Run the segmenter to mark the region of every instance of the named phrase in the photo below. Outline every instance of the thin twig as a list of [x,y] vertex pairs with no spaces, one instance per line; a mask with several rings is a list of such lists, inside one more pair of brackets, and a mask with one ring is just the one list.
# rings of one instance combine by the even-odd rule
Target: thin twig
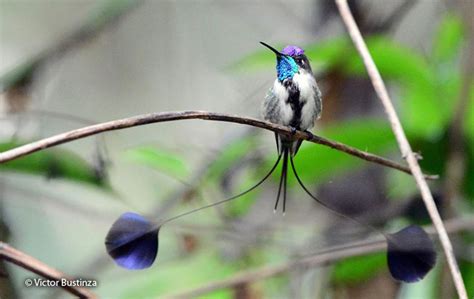
[[386,113],[391,125],[403,157],[406,159],[413,175],[431,219],[438,233],[439,238],[448,262],[451,272],[458,294],[461,299],[467,299],[467,294],[458,265],[453,252],[453,248],[434,201],[429,187],[422,174],[421,169],[408,141],[384,83],[378,70],[369,52],[362,36],[352,15],[346,0],[335,0],[342,18],[353,41],[364,63],[375,90],[384,107]]
[[[49,280],[54,281],[60,281],[63,279],[71,280],[72,279],[59,271],[28,255],[16,249],[5,243],[0,242],[0,259],[10,262],[39,275]],[[59,286],[68,292],[80,298],[96,298],[96,295],[88,289],[81,287],[65,285],[59,283],[58,286]]]
[[[51,147],[68,142],[104,132],[122,129],[154,123],[190,119],[197,119],[238,123],[261,128],[276,132],[280,134],[284,134],[315,143],[327,146],[337,150],[359,158],[411,174],[410,169],[393,161],[354,148],[319,136],[300,131],[293,133],[288,127],[252,118],[238,116],[204,111],[178,111],[176,112],[166,112],[145,114],[97,124],[73,130],[37,141],[0,153],[0,164]],[[424,175],[428,179],[437,179],[437,175]]]
[[[212,292],[218,290],[234,287],[241,284],[252,283],[269,277],[278,275],[299,267],[310,268],[328,264],[343,259],[351,257],[365,255],[381,251],[386,248],[386,240],[382,237],[372,239],[354,242],[332,247],[309,256],[287,262],[277,265],[266,266],[253,270],[240,272],[228,278],[208,283],[204,286],[168,296],[164,298],[195,298]],[[446,222],[446,229],[452,233],[461,231],[474,229],[474,219],[454,219]],[[432,226],[425,228],[428,234],[435,235],[436,231]]]

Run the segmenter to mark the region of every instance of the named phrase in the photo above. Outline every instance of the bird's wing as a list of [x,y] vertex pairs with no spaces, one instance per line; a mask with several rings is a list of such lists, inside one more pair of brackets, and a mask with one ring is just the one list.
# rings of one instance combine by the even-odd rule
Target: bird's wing
[[314,98],[315,102],[314,111],[315,119],[319,119],[321,117],[323,105],[322,107],[322,94],[317,84],[315,82],[313,89],[314,87]]
[[281,109],[279,105],[278,100],[274,92],[273,93],[273,88],[270,88],[268,92],[267,93],[262,106],[262,115],[264,119],[273,123],[279,123],[280,117]]

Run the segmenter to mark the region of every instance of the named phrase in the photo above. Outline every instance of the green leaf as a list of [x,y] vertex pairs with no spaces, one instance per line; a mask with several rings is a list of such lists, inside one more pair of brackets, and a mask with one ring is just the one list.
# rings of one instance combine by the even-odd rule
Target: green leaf
[[444,131],[435,138],[427,138],[426,136],[420,135],[418,131],[406,131],[410,142],[415,152],[420,152],[423,159],[418,162],[422,168],[425,172],[435,174],[439,174],[442,178],[445,168],[446,161],[448,154],[448,134],[445,127]]
[[[101,186],[106,186],[103,178],[97,175],[95,169],[77,155],[67,150],[56,148],[38,152],[4,163],[0,164],[0,171],[12,171],[43,176],[51,178],[59,178]],[[6,143],[0,143],[0,152],[2,152],[22,145],[22,143],[16,142],[8,142]]]
[[338,284],[355,284],[363,282],[373,277],[386,267],[386,253],[376,253],[369,255],[349,258],[339,262],[335,264],[332,274],[331,278],[333,283]]
[[208,171],[208,172],[212,179],[217,179],[221,178],[225,171],[226,171],[233,165],[242,158],[254,149],[257,145],[255,135],[252,134],[251,136],[247,136],[238,139],[226,146],[218,155],[217,159],[213,162]]
[[[242,196],[237,200],[232,201],[225,205],[224,206],[227,215],[234,218],[244,215],[248,212],[255,202],[255,199],[258,198],[261,189],[253,190],[253,191]],[[227,196],[232,196],[240,193],[246,190],[258,182],[262,177],[264,175],[262,171],[257,171],[263,169],[258,169],[252,174],[247,173],[244,177],[243,183],[239,184],[232,193],[232,195]],[[262,163],[259,168],[263,167]]]
[[[413,85],[422,86],[430,86],[433,79],[430,67],[426,60],[420,55],[416,53],[411,49],[403,46],[383,36],[369,36],[366,40],[370,52],[383,78],[388,79],[397,80],[409,86]],[[346,60],[344,67],[345,71],[349,74],[356,75],[362,75],[367,76],[367,72],[363,63],[359,55],[354,50]]]
[[461,18],[455,15],[451,14],[447,14],[443,19],[440,24],[436,35],[433,44],[433,57],[436,62],[444,61],[452,59],[458,54],[461,45],[463,41],[464,35],[464,31],[463,24]]
[[471,140],[474,140],[474,82],[470,87],[470,94],[469,92],[470,99],[468,100],[468,104],[466,108],[467,108],[465,113],[466,113],[464,125],[464,132],[465,130],[467,136],[469,136]]
[[[420,135],[431,138],[438,137],[443,130],[446,123],[449,119],[449,111],[452,110],[452,105],[444,106],[440,103],[442,99],[439,95],[439,91],[427,86],[418,85],[411,88],[406,88],[402,93],[402,97],[400,110],[401,120],[405,129],[409,131],[416,132]],[[439,108],[443,106],[443,110]]]
[[[388,123],[385,121],[374,119],[359,119],[336,124],[325,128],[321,131],[317,131],[318,135],[340,142],[358,149],[376,154],[382,154],[396,147],[395,140]],[[369,165],[369,163],[357,158],[325,146],[307,142],[304,142],[295,159],[295,164],[301,179],[309,185],[312,183],[319,183],[331,177],[364,165]],[[295,184],[293,176],[288,176],[289,184]]]
[[474,298],[474,263],[470,261],[466,260],[463,260],[460,265],[462,276],[464,280],[466,287],[468,295],[468,298]]
[[[474,298],[474,262],[471,257],[468,255],[464,257],[461,257],[459,261],[461,273],[467,290],[468,298]],[[460,235],[462,243],[466,244],[466,247],[473,246],[474,244],[474,233],[469,231],[465,231]]]
[[319,43],[312,44],[308,45],[305,49],[305,53],[309,59],[313,70],[319,72],[331,69],[339,65],[343,65],[346,55],[350,53],[347,52],[355,52],[350,46],[350,41],[345,37],[338,37],[333,39]]
[[189,172],[188,168],[187,163],[184,158],[180,156],[175,153],[149,146],[142,147],[136,148],[130,150],[126,152],[126,157],[131,160],[142,164],[157,170],[172,174],[181,178],[187,176]]
[[[436,86],[420,85],[403,86],[400,111],[401,119],[405,129],[408,131],[415,132],[419,137],[423,137],[429,139],[438,139],[445,130],[451,121],[454,114],[454,110],[459,101],[459,93],[461,85],[461,80],[456,68],[453,67],[450,72],[441,80],[436,80]],[[469,119],[469,109],[466,113]]]

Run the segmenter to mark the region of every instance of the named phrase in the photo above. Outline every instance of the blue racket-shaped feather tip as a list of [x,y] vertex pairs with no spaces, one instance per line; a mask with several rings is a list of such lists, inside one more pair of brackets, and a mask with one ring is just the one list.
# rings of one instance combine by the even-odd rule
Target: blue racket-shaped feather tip
[[391,275],[397,280],[409,283],[416,282],[424,278],[424,276],[434,267],[436,260],[436,253],[434,245],[427,233],[419,226],[412,225],[405,228],[396,233],[387,236],[387,257],[388,265]]
[[139,214],[128,212],[121,215],[114,223],[108,233],[105,240],[106,249],[108,253],[118,265],[127,269],[134,270],[144,269],[150,267],[153,263],[157,255],[158,249],[158,237],[159,227],[157,228],[148,220]]

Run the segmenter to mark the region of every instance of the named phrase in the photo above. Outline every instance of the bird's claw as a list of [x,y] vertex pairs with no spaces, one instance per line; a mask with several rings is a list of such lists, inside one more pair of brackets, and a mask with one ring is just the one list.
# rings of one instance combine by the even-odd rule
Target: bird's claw
[[313,139],[314,136],[313,133],[307,130],[304,131],[304,132],[309,135],[310,138],[308,139]]
[[295,135],[297,131],[298,130],[294,127],[290,126],[291,135]]

